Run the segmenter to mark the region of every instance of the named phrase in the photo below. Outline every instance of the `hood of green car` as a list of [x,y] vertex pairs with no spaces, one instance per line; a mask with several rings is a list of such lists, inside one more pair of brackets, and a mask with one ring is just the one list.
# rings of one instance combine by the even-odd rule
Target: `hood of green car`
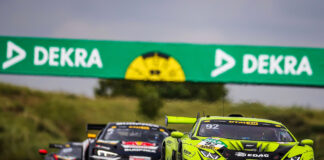
[[257,141],[237,140],[220,138],[216,138],[212,137],[207,138],[203,137],[205,138],[199,138],[199,140],[196,140],[192,141],[191,145],[195,145],[198,148],[206,149],[217,150],[224,148],[231,150],[246,151],[250,151],[269,152],[273,152],[279,149],[284,147],[288,148],[292,148],[295,145],[299,143],[297,142],[277,142]]
[[200,150],[205,150],[211,152],[216,152],[220,154],[229,159],[236,159],[243,158],[241,159],[249,158],[254,159],[252,158],[271,159],[280,159],[284,157],[292,148],[298,144],[298,142],[276,142],[258,141],[238,140],[219,138],[214,137],[204,138],[198,137],[197,136],[198,140],[190,140],[189,145],[196,147]]

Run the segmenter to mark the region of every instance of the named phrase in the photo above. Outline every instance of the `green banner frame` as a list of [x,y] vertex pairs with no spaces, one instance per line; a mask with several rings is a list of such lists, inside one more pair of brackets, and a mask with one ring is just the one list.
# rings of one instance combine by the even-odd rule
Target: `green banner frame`
[[204,44],[168,43],[142,42],[118,41],[86,40],[68,39],[41,38],[0,36],[0,74],[13,74],[36,75],[59,76],[94,77],[103,78],[157,81],[180,82],[188,81],[193,82],[228,83],[238,83],[284,85],[324,86],[324,48],[318,48],[287,47],[232,45]]

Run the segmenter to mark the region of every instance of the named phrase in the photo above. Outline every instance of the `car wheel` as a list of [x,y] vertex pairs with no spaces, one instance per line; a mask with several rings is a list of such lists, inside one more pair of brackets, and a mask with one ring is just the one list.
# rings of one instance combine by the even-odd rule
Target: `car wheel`
[[172,154],[172,160],[176,160],[176,151],[173,151]]
[[161,160],[166,160],[165,155],[165,144],[163,144],[161,150]]

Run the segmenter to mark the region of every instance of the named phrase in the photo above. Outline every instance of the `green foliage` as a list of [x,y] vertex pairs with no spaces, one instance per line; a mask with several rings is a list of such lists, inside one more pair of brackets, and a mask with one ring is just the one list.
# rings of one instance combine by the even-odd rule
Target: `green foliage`
[[216,101],[226,96],[227,91],[223,84],[205,83],[188,83],[190,82],[182,83],[158,82],[130,81],[122,80],[103,80],[99,80],[99,87],[95,89],[95,94],[98,96],[108,97],[121,96],[137,97],[139,100],[139,109],[140,113],[153,120],[158,115],[160,108],[164,107],[161,98],[168,99],[180,99],[189,100],[198,99],[210,102]]
[[[222,109],[223,101],[209,102],[198,100],[168,100],[164,102],[164,107],[160,108],[160,112],[155,119],[149,119],[145,116],[139,115],[137,106],[141,103],[135,98],[124,97],[102,98],[91,99],[75,95],[59,93],[52,93],[36,91],[23,87],[17,87],[0,83],[0,155],[1,159],[22,160],[20,159],[30,160],[41,159],[37,152],[38,149],[47,147],[49,143],[64,143],[68,141],[78,141],[86,139],[85,127],[86,123],[101,123],[105,124],[109,122],[124,121],[139,121],[164,125],[164,115],[183,116],[195,117],[198,112],[210,115],[223,115]],[[225,115],[232,113],[240,113],[247,117],[268,118],[280,121],[285,124],[298,140],[306,138],[312,138],[315,142],[314,147],[317,160],[324,160],[324,154],[321,152],[324,147],[324,110],[307,109],[296,107],[288,107],[268,106],[258,103],[243,103],[235,104],[225,101],[224,105]],[[137,93],[153,93],[151,97],[146,99],[156,99],[157,96],[152,88],[144,91],[139,83],[136,87]],[[192,125],[170,125],[167,127],[178,129],[181,131],[189,131]]]
[[306,135],[310,135],[312,131],[310,126],[311,125],[307,123],[305,118],[302,117],[302,116],[295,113],[287,112],[289,113],[281,114],[275,114],[267,116],[268,119],[270,119],[284,123],[288,128],[290,128],[294,127],[294,135],[301,138],[308,138],[304,136]]
[[137,81],[115,80],[107,80],[103,79],[99,81],[99,87],[95,89],[95,94],[98,96],[121,96],[119,95],[127,96],[136,97],[140,96],[136,89],[138,86],[145,87],[154,87],[160,95],[161,98],[170,99],[176,99],[191,100],[198,99],[212,102],[220,99],[226,96],[227,91],[223,84],[207,83],[199,83],[187,82],[183,83],[167,82],[153,82]]
[[157,117],[160,109],[162,108],[163,104],[162,100],[160,97],[158,92],[156,88],[152,86],[147,86],[149,87],[145,87],[137,88],[138,92],[139,100],[139,112],[151,119],[153,119]]
[[98,96],[118,96],[122,95],[126,96],[135,97],[137,96],[136,89],[135,91],[136,86],[140,84],[140,83],[135,81],[119,80],[106,80],[103,79],[99,80],[99,87],[97,88],[95,88],[95,94]]

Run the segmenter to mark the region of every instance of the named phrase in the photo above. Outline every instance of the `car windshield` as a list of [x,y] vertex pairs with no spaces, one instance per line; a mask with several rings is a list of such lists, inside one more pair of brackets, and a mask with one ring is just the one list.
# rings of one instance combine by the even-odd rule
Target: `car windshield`
[[150,130],[138,129],[122,128],[118,128],[112,129],[114,128],[110,128],[106,130],[101,139],[106,140],[111,140],[130,141],[143,141],[153,143],[162,143],[163,139],[169,135],[165,132]]
[[82,154],[82,147],[70,147],[66,148],[62,148],[59,152],[58,155],[63,156],[71,156],[77,158],[81,158]]
[[286,129],[282,127],[269,126],[251,125],[230,124],[226,123],[202,123],[197,134],[198,136],[205,137],[217,137],[231,139],[243,140],[262,141],[284,142],[295,142],[295,141]]

